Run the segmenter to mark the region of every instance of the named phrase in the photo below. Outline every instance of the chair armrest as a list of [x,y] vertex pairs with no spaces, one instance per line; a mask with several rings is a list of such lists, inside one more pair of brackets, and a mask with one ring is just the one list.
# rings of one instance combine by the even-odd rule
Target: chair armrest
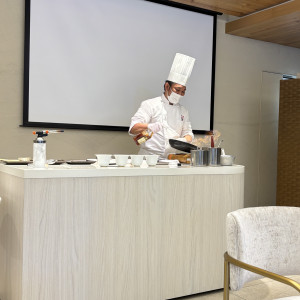
[[225,262],[228,262],[241,268],[249,271],[272,279],[283,283],[289,285],[294,288],[300,293],[300,284],[297,282],[289,278],[268,271],[248,264],[236,259],[232,257],[226,252],[225,252],[224,256]]

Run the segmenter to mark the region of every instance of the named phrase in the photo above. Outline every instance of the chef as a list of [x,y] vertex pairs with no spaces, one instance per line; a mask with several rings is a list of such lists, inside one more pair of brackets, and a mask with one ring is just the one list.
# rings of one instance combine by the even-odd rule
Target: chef
[[140,107],[131,120],[129,131],[130,135],[137,135],[146,130],[153,132],[153,136],[143,144],[141,144],[139,154],[157,154],[162,158],[166,158],[169,153],[175,152],[175,149],[171,148],[169,144],[169,139],[175,139],[180,141],[189,142],[193,141],[193,135],[188,112],[180,103],[182,97],[185,96],[186,90],[186,83],[191,74],[194,65],[195,59],[184,54],[176,53],[169,75],[164,85],[164,92],[161,96],[143,101]]

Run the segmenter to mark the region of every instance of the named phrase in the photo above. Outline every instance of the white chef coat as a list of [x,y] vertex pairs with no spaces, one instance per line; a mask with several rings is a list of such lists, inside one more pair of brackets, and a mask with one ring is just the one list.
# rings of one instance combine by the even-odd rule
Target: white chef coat
[[181,138],[187,135],[193,136],[191,125],[188,112],[182,105],[178,104],[170,105],[163,93],[162,96],[143,101],[140,107],[136,113],[131,119],[131,122],[129,132],[133,126],[138,123],[154,123],[159,122],[163,124],[163,129],[153,135],[151,139],[142,144],[141,143],[139,154],[157,154],[161,157],[166,157],[170,152],[170,148],[168,140],[171,139]]

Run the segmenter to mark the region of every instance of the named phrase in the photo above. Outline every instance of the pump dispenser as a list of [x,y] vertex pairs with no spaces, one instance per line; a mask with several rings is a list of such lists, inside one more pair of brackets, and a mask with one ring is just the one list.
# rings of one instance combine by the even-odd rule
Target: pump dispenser
[[43,131],[34,131],[33,134],[37,134],[36,138],[33,142],[33,167],[38,168],[45,168],[46,162],[46,142],[43,138],[43,137],[48,136],[49,133],[56,133],[63,132],[63,130],[47,130]]

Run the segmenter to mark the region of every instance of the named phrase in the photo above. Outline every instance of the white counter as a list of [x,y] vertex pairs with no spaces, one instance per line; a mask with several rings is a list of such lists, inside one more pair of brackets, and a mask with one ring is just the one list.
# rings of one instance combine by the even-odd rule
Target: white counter
[[239,165],[228,167],[199,167],[183,166],[176,168],[161,166],[145,168],[121,167],[98,168],[93,165],[82,166],[68,165],[52,166],[47,169],[35,169],[25,166],[0,165],[0,261],[0,291],[1,299],[19,300],[83,300],[165,300],[222,288],[223,284],[223,255],[226,249],[225,232],[225,221],[227,213],[243,207],[244,195],[244,167]]
[[26,165],[0,165],[0,171],[15,176],[22,178],[57,178],[80,177],[107,177],[114,176],[112,177],[133,176],[164,176],[187,175],[207,175],[220,174],[224,175],[235,174],[240,174],[244,173],[244,166],[239,165],[214,167],[196,167],[185,165],[175,168],[171,168],[167,165],[158,165],[154,167],[148,167],[144,168],[138,167],[99,167],[95,164],[91,165],[72,165],[65,164],[61,165],[54,165],[44,169],[35,169]]

